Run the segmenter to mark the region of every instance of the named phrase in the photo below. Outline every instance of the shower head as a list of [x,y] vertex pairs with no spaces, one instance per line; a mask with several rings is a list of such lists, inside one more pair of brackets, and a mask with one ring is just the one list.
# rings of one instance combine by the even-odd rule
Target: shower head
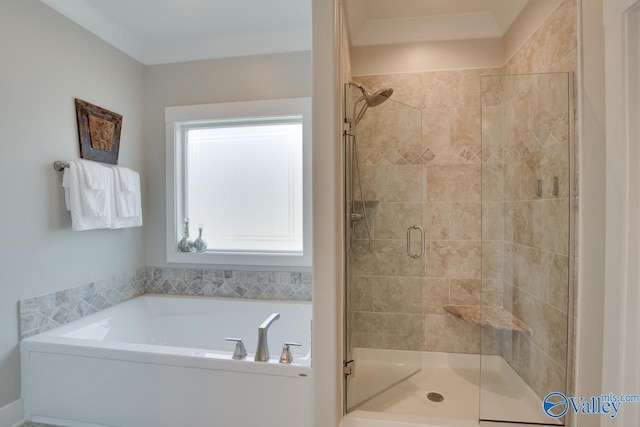
[[384,88],[372,93],[368,90],[362,86],[356,83],[350,82],[349,84],[354,86],[358,88],[362,93],[365,101],[368,107],[374,107],[386,101],[393,93],[393,89],[389,88]]
[[365,90],[363,94],[368,107],[374,107],[381,104],[391,97],[394,89],[388,88],[384,88],[377,91],[372,94]]
[[[359,123],[367,109],[371,107],[375,107],[381,104],[390,98],[393,93],[393,89],[389,88],[384,88],[380,89],[373,93],[357,83],[349,82],[349,85],[355,86],[362,92],[362,96],[355,102],[354,107],[354,114],[355,118],[354,122],[356,125]],[[356,105],[364,99],[365,103],[362,107],[357,115],[355,113]]]

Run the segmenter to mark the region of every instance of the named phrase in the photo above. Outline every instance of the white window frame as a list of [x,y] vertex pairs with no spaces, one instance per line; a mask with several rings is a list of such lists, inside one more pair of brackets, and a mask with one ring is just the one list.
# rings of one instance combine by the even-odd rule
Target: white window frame
[[[311,98],[289,98],[281,99],[169,107],[165,107],[166,145],[166,229],[167,262],[172,263],[201,264],[236,267],[241,266],[279,267],[283,269],[294,268],[298,271],[310,270],[312,262],[312,157]],[[183,131],[184,126],[220,120],[239,120],[250,118],[282,117],[282,116],[302,115],[303,130],[303,253],[218,252],[210,251],[199,253],[184,253],[179,251],[177,245],[183,234],[184,205],[184,181],[185,171]],[[194,234],[195,228],[190,225],[191,239],[195,238]]]

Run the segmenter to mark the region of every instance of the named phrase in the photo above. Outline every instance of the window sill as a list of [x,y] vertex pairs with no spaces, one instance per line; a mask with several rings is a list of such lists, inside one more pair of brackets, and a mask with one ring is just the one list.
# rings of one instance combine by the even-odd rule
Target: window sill
[[312,260],[311,256],[287,254],[279,253],[275,254],[261,253],[229,253],[207,252],[180,252],[171,248],[167,254],[167,263],[194,264],[237,267],[238,266],[248,266],[278,268],[285,268],[295,267],[298,271],[307,270],[311,271]]

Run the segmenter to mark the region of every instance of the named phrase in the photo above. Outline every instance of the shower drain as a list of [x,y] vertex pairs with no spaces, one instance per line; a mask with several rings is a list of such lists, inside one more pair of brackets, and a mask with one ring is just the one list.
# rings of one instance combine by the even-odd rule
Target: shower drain
[[439,403],[443,401],[444,399],[443,395],[439,393],[433,392],[431,392],[427,394],[427,398],[431,401],[437,403]]

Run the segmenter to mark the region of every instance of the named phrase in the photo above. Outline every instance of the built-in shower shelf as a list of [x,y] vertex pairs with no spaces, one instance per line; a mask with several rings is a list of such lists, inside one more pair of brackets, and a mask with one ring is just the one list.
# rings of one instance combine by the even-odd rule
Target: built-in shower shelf
[[502,330],[513,331],[527,333],[531,333],[531,328],[521,320],[516,317],[509,311],[502,307],[480,306],[458,305],[445,305],[444,309],[451,314],[464,320],[482,326],[490,326]]

